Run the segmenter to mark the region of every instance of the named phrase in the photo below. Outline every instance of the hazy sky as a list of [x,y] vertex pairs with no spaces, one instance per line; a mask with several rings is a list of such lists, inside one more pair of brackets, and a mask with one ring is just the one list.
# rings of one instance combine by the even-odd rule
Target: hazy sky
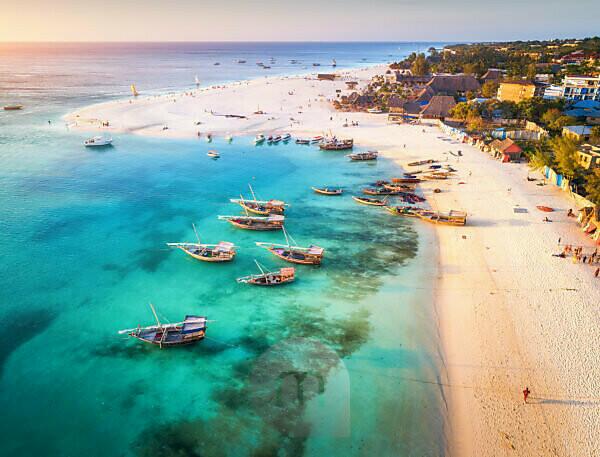
[[288,40],[307,41],[330,40],[370,41],[389,40],[455,41],[502,40],[590,36],[600,34],[600,0],[302,0],[267,0],[261,1],[229,0],[0,0],[0,41],[199,41]]

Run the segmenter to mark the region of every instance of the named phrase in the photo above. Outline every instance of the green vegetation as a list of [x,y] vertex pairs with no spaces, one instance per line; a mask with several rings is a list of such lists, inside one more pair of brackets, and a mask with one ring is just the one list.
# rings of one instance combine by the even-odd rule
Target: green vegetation
[[595,204],[600,205],[600,169],[595,169],[589,173],[586,177],[584,187],[586,193],[586,197]]

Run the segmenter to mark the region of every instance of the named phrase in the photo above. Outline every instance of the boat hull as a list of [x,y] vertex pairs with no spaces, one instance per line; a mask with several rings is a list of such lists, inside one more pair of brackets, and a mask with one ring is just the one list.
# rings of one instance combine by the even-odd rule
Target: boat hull
[[309,265],[320,265],[322,261],[322,256],[312,255],[297,251],[279,248],[269,248],[268,250],[274,255],[285,261],[296,264]]
[[356,197],[351,197],[358,203],[360,204],[372,206],[386,206],[386,204],[384,201],[373,199],[369,200]]
[[225,256],[205,256],[198,254],[196,254],[186,249],[180,248],[184,253],[197,260],[205,262],[217,263],[226,262],[232,261],[235,257],[235,253]]
[[313,191],[318,194],[332,196],[337,196],[342,195],[343,191],[341,189],[332,191],[323,189],[316,188],[312,187]]
[[227,221],[234,226],[241,229],[259,231],[268,231],[281,230],[283,226],[283,223],[279,224],[267,223],[247,221],[239,222],[231,219]]

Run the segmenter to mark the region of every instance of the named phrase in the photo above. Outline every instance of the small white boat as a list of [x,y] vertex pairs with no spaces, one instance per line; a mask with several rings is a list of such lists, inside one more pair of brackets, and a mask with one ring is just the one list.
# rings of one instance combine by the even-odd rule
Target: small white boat
[[282,140],[285,141],[289,141],[291,139],[291,135],[290,133],[286,133],[282,136]]
[[383,113],[383,111],[379,109],[375,108],[371,108],[367,110],[368,113],[375,114],[379,114]]
[[220,155],[217,151],[213,150],[209,150],[206,155],[212,158],[219,158],[220,156]]
[[272,143],[276,144],[280,142],[282,139],[283,138],[279,135],[272,137]]
[[233,141],[233,136],[231,135],[227,135],[224,137],[225,141],[226,141],[230,143]]
[[311,139],[311,143],[320,143],[325,138],[322,136],[316,136]]
[[259,134],[255,136],[254,143],[255,145],[262,144],[266,139],[266,138],[264,134]]
[[95,136],[84,141],[84,146],[87,147],[96,147],[112,145],[113,138],[108,138],[101,136]]

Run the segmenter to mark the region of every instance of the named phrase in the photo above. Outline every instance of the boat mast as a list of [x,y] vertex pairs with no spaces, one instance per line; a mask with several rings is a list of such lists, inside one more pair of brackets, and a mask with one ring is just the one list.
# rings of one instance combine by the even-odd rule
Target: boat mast
[[286,232],[285,226],[282,226],[283,233],[285,237],[288,248],[291,247],[289,238],[288,237],[287,230]]
[[160,322],[154,307],[152,303],[149,303],[150,306],[153,314],[157,322],[159,328],[162,328],[162,326]]
[[263,275],[267,274],[265,272],[257,260],[256,259],[254,260],[257,266]]
[[194,223],[192,223],[193,229],[195,233],[198,243],[198,244],[202,244],[200,242],[200,239],[198,234]]
[[257,201],[257,199],[252,187],[251,184],[248,184],[249,187],[252,195],[254,199],[254,201]]

